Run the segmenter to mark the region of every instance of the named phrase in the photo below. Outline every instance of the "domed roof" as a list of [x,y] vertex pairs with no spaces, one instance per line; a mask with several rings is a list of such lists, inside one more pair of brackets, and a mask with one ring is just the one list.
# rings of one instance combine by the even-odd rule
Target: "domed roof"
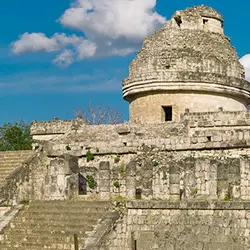
[[192,90],[197,90],[194,83],[210,83],[209,92],[212,88],[212,84],[216,84],[233,87],[244,92],[245,97],[249,99],[250,85],[245,79],[245,74],[243,66],[239,62],[235,49],[230,44],[229,40],[223,33],[222,16],[216,11],[209,7],[201,6],[191,8],[181,11],[177,11],[169,21],[165,24],[163,28],[157,31],[152,35],[145,39],[142,47],[139,51],[137,57],[131,62],[129,76],[123,81],[123,92],[124,98],[128,100],[135,94],[147,91],[162,91],[175,90],[174,83],[178,83],[177,89],[182,90],[189,90],[190,83],[192,83]]

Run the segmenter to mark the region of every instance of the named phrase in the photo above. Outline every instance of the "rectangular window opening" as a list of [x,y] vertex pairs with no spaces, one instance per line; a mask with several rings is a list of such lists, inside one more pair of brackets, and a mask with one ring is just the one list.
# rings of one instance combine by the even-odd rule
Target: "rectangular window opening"
[[207,19],[203,19],[203,23],[205,26],[208,22],[208,20]]
[[136,188],[136,193],[135,191],[136,198],[137,200],[141,200],[142,198],[142,189],[138,188]]
[[164,115],[164,121],[172,121],[173,120],[172,107],[173,106],[163,106],[162,109],[163,107]]

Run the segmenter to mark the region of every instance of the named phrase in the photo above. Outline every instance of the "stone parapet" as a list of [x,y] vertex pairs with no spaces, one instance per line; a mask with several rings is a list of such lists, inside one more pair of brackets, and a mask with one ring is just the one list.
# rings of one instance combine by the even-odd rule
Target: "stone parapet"
[[31,134],[33,137],[33,139],[44,140],[48,140],[52,139],[56,136],[63,134],[64,134],[68,131],[76,129],[87,124],[88,123],[84,120],[53,120],[55,121],[37,122],[32,122],[31,127]]
[[189,210],[189,209],[196,210],[250,210],[250,202],[248,201],[210,201],[206,200],[202,201],[203,200],[187,201],[156,201],[152,200],[148,201],[137,201],[133,200],[135,201],[127,201],[126,204],[126,208],[129,209],[168,209]]

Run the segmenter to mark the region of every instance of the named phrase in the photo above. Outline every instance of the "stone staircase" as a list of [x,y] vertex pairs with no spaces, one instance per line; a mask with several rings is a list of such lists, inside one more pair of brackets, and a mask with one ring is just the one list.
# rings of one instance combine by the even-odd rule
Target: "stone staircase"
[[110,203],[101,201],[34,201],[24,207],[3,231],[3,239],[0,243],[0,250],[40,250],[45,249],[56,250],[61,249],[70,250],[74,250],[74,234],[78,234],[79,249],[85,248],[85,240],[91,235],[98,224],[103,220],[106,225],[104,218],[112,213],[112,206]]
[[12,151],[0,152],[0,186],[4,181],[14,170],[22,165],[22,163],[23,163],[27,161],[34,155],[34,151],[28,150],[24,150],[26,151]]

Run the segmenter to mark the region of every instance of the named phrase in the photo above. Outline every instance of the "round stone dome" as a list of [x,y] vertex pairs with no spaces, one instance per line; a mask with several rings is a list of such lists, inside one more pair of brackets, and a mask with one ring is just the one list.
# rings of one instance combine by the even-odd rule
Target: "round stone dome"
[[250,103],[250,85],[245,79],[244,67],[240,64],[235,49],[231,46],[229,38],[224,35],[223,24],[223,20],[221,14],[209,7],[202,5],[196,7],[188,8],[182,11],[177,11],[167,23],[159,30],[145,40],[135,59],[131,62],[129,75],[123,82],[123,93],[124,99],[130,102],[130,111],[131,119],[135,121],[163,121],[167,118],[164,112],[164,107],[171,107],[172,111],[172,117],[177,120],[180,115],[187,108],[194,112],[199,111],[215,111],[221,107],[225,110],[234,111],[246,110],[246,106]]

